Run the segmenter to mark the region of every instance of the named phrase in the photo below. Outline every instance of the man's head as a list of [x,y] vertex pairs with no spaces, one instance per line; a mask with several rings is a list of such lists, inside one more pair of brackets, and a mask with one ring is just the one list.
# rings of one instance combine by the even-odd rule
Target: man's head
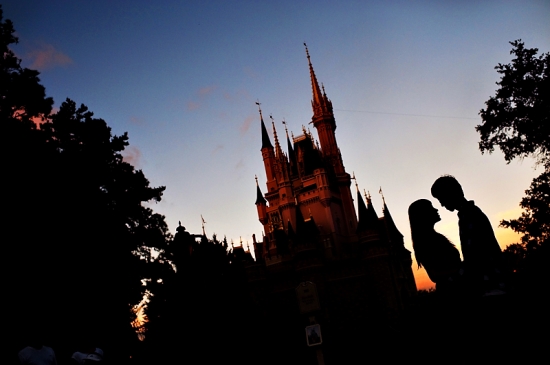
[[431,188],[431,193],[434,198],[438,199],[441,205],[448,210],[452,212],[456,209],[460,208],[464,201],[465,200],[463,191],[461,186],[457,180],[453,176],[449,175],[445,175],[438,178],[434,183]]

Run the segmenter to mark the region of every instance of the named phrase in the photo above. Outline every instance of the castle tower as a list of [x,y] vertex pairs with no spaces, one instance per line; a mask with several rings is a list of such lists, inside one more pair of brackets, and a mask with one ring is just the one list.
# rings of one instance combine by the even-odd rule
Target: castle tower
[[312,87],[313,98],[311,102],[313,111],[312,123],[317,130],[322,154],[327,163],[334,171],[342,203],[345,219],[346,231],[348,235],[353,235],[356,230],[357,219],[353,203],[353,199],[350,191],[351,177],[345,170],[342,157],[338,147],[335,134],[336,124],[331,100],[327,96],[324,87],[320,88],[312,65],[310,55],[306,44],[304,43],[307,57]]
[[267,131],[265,125],[263,118],[262,112],[260,107],[260,103],[257,102],[257,106],[258,105],[261,123],[262,145],[261,150],[265,169],[266,173],[267,183],[268,192],[273,191],[277,188],[275,166],[275,155],[273,145],[272,145]]
[[396,226],[384,201],[383,216],[379,218],[368,194],[364,201],[357,186],[357,215],[350,188],[352,179],[345,169],[335,134],[336,124],[331,100],[327,97],[324,86],[320,87],[306,45],[306,53],[312,90],[312,123],[317,133],[317,139],[303,125],[299,135],[289,134],[287,121],[283,121],[287,143],[279,139],[275,122],[270,115],[273,133],[271,142],[260,108],[261,151],[264,164],[267,190],[263,193],[256,179],[256,204],[259,220],[265,232],[261,240],[252,239],[257,262],[248,266],[248,277],[254,288],[255,296],[268,317],[273,317],[284,308],[290,312],[295,310],[296,283],[310,281],[316,284],[322,311],[315,314],[322,317],[330,312],[336,328],[354,329],[358,320],[369,318],[383,317],[391,321],[415,291],[409,252],[404,248],[402,236]]

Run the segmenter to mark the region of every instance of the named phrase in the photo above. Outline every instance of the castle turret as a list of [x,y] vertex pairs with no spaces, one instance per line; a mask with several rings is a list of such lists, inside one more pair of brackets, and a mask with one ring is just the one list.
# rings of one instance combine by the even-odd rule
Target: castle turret
[[267,224],[268,219],[267,218],[267,202],[263,196],[258,184],[258,180],[255,176],[256,182],[256,201],[255,203],[257,207],[258,214],[259,220],[262,224],[263,225]]
[[345,170],[340,151],[337,144],[335,134],[336,124],[331,100],[327,97],[324,86],[320,89],[311,61],[307,46],[304,42],[308,63],[312,87],[312,102],[313,114],[311,122],[317,130],[319,139],[322,156],[326,160],[329,167],[334,170],[342,204],[345,222],[344,231],[346,235],[354,235],[356,230],[357,220],[350,189],[351,181],[351,177]]
[[277,189],[276,172],[275,167],[276,161],[275,156],[274,149],[270,141],[269,136],[267,132],[263,118],[262,112],[260,106],[259,108],[260,117],[261,123],[262,145],[261,150],[265,168],[267,181],[268,193]]
[[399,245],[399,244],[403,245],[403,236],[397,227],[394,221],[386,204],[384,196],[382,194],[383,204],[383,213],[387,232],[389,241],[391,245]]

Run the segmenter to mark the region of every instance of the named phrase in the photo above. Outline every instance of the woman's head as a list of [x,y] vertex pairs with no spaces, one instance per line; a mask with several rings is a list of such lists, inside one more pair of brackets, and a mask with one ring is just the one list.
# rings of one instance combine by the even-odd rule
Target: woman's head
[[418,265],[422,268],[425,255],[426,255],[430,241],[429,236],[435,233],[433,226],[440,218],[437,209],[433,207],[432,203],[428,200],[424,199],[420,199],[412,203],[409,207],[408,211],[411,230],[411,235],[413,247]]
[[411,225],[411,229],[432,226],[437,222],[441,220],[437,209],[433,207],[432,203],[426,199],[419,199],[411,204],[408,209],[409,219]]

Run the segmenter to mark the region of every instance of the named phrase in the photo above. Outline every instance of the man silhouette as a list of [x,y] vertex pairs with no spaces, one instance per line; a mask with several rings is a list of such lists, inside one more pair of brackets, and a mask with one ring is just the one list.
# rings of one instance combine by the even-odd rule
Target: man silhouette
[[466,200],[461,185],[452,175],[444,175],[437,179],[432,186],[431,191],[433,197],[439,200],[442,206],[451,212],[457,209],[458,213],[459,232],[464,263],[464,275],[468,286],[472,294],[487,295],[502,294],[500,279],[501,251],[488,218],[474,202]]

